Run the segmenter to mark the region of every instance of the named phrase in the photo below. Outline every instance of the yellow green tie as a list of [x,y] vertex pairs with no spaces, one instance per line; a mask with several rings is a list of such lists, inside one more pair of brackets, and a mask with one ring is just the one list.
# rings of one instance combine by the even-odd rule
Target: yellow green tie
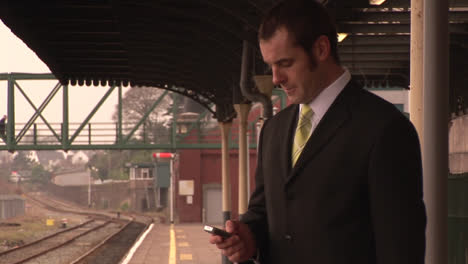
[[300,155],[311,133],[312,124],[311,122],[311,118],[314,113],[311,108],[307,105],[303,104],[301,108],[298,124],[297,124],[292,152],[292,165],[294,166]]

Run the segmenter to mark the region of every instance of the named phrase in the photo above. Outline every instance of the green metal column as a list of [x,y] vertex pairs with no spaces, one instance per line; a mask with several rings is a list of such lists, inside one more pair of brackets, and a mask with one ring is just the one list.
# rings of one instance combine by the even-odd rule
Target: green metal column
[[13,145],[15,145],[15,118],[14,111],[15,107],[14,102],[15,97],[14,96],[14,85],[15,81],[13,79],[11,75],[9,75],[8,78],[8,107],[7,134],[7,145],[9,152],[13,151]]
[[61,132],[62,138],[62,145],[64,150],[67,151],[69,148],[69,102],[68,100],[69,96],[68,89],[68,85],[63,85],[63,101],[62,105],[63,109],[62,134]]
[[33,144],[36,145],[37,145],[37,134],[38,136],[37,131],[37,124],[34,124],[33,127]]
[[88,123],[88,144],[91,145],[92,143],[92,136],[91,123]]

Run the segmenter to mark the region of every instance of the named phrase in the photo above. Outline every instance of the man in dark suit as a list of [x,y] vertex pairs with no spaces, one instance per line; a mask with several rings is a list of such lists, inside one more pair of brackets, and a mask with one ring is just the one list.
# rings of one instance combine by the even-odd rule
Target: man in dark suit
[[324,7],[312,0],[296,0],[279,3],[268,13],[259,30],[260,47],[264,61],[272,68],[273,82],[283,88],[292,104],[265,123],[259,141],[258,164],[256,175],[256,188],[250,199],[249,208],[240,221],[227,221],[226,230],[234,235],[227,239],[212,235],[210,239],[231,261],[238,262],[255,257],[263,263],[364,264],[424,264],[426,218],[422,192],[422,174],[420,148],[416,131],[408,119],[391,104],[363,89],[353,82],[349,72],[340,66],[337,51],[337,32]]

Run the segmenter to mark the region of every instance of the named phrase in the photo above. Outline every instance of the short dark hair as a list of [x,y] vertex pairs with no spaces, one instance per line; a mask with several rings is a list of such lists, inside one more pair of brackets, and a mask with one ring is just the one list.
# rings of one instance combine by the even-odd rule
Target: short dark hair
[[337,50],[337,32],[335,24],[332,20],[326,8],[315,0],[285,0],[279,2],[269,10],[263,19],[259,29],[258,36],[259,40],[269,40],[279,28],[283,26],[294,36],[297,44],[303,47],[306,52],[309,53],[314,43],[321,35],[325,35],[329,40],[331,48],[331,54],[337,64],[339,60]]

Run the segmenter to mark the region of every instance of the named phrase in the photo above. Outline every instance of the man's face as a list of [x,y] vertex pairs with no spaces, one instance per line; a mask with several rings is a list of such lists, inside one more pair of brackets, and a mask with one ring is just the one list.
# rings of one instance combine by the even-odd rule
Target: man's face
[[273,82],[276,85],[280,85],[287,95],[290,102],[296,104],[311,102],[323,89],[322,80],[320,72],[320,66],[313,62],[317,61],[312,52],[307,53],[302,47],[294,43],[293,38],[284,27],[280,27],[270,39],[260,41],[260,48],[264,61],[272,68]]

